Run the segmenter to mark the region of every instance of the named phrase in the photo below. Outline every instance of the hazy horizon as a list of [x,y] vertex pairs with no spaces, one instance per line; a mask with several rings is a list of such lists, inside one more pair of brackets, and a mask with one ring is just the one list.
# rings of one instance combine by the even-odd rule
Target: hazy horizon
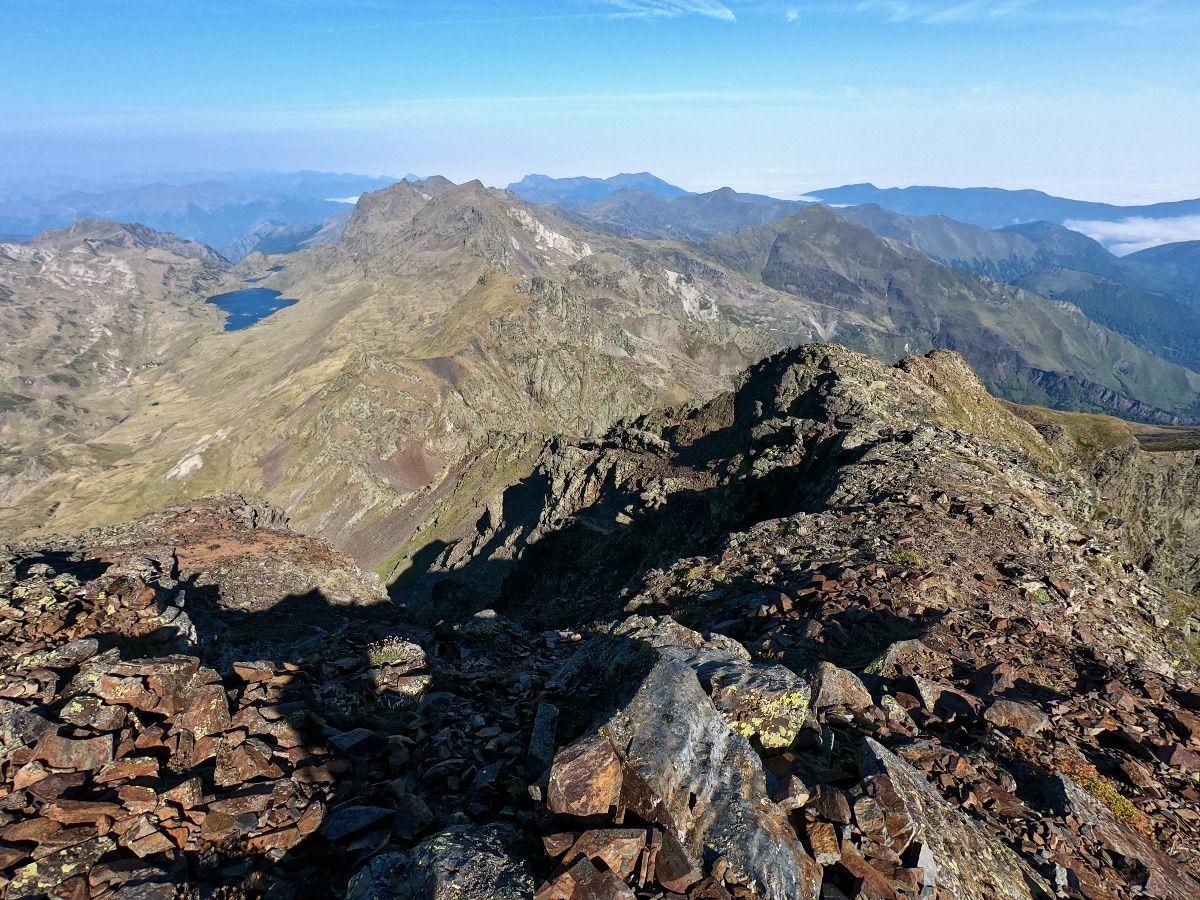
[[[343,170],[316,167],[296,168],[255,167],[204,170],[178,169],[114,171],[110,173],[54,171],[39,175],[30,174],[24,177],[0,176],[0,189],[17,187],[24,181],[46,189],[60,183],[64,193],[74,190],[99,192],[159,184],[178,186],[249,179],[255,176],[277,176],[309,173],[326,175],[401,180],[411,176],[421,178],[440,176],[459,184],[479,180],[488,187],[502,189],[529,176],[543,176],[554,179],[587,178],[602,179],[618,175],[648,173],[691,193],[708,193],[726,187],[744,193],[766,194],[784,199],[811,199],[803,189],[789,195],[757,191],[728,181],[702,186],[691,185],[658,170],[630,169],[619,171],[524,171],[489,181],[467,172],[454,178],[439,170],[416,173],[402,170],[382,171]],[[1099,197],[1058,195],[1036,184],[1005,186],[995,184],[951,183],[947,180],[924,183],[888,183],[867,177],[837,183],[813,184],[806,189],[812,191],[867,183],[882,190],[927,187],[974,189],[1030,190],[1077,201],[1105,203],[1121,206],[1133,206],[1200,198],[1200,187],[1194,195],[1165,196],[1154,200],[1114,201]]]
[[141,170],[246,169],[442,174],[503,185],[531,172],[560,176],[648,170],[695,192],[724,186],[788,198],[843,183],[1032,188],[1071,198],[1127,204],[1200,197],[1198,139],[1200,10],[1183,1],[1072,3],[1039,0],[869,0],[848,3],[741,0],[574,0],[568,3],[439,0],[416,7],[373,0],[266,0],[251,7],[222,0],[176,7],[129,0],[27,3],[2,0],[9,26],[0,37],[7,94],[0,120],[0,180]]

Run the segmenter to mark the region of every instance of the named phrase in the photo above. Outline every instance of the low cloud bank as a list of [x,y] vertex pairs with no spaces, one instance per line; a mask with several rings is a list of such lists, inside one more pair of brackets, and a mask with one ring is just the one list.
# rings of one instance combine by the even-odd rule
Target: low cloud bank
[[1166,219],[1154,219],[1143,217],[1131,217],[1115,221],[1089,220],[1069,220],[1064,223],[1065,227],[1082,233],[1104,245],[1109,251],[1118,256],[1122,256],[1159,245],[1184,241],[1200,240],[1200,214]]

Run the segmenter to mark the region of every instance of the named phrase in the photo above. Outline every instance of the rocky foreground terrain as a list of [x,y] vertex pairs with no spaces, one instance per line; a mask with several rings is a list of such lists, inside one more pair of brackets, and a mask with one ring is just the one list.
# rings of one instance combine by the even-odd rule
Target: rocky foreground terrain
[[0,865],[8,897],[124,897],[573,898],[1193,898],[1200,895],[1200,715],[1193,596],[1161,586],[1189,565],[1187,554],[1165,554],[1143,572],[1149,475],[1126,494],[1120,517],[1058,422],[1019,415],[990,396],[958,355],[940,351],[889,367],[839,347],[815,344],[765,359],[730,394],[624,421],[600,438],[547,443],[531,473],[483,512],[472,535],[439,544],[429,591],[392,594],[327,545],[289,530],[278,509],[229,494],[171,508],[134,523],[6,547],[1,563]]

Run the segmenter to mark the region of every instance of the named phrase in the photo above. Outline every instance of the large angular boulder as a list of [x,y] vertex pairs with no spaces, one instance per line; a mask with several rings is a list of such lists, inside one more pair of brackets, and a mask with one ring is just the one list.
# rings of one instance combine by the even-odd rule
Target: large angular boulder
[[[658,882],[677,890],[699,880],[704,869],[720,856],[764,897],[817,898],[820,890],[820,869],[805,852],[783,810],[768,798],[763,767],[749,740],[732,727],[703,688],[695,668],[686,661],[666,654],[655,664],[630,701],[580,743],[586,745],[586,754],[572,746],[561,751],[552,770],[551,782],[578,784],[586,780],[586,774],[565,771],[580,760],[603,756],[594,744],[606,739],[621,766],[619,819],[625,810],[664,828],[668,838],[657,858]],[[613,788],[607,774],[596,790],[607,794]],[[607,765],[590,769],[607,773]]]
[[1001,841],[947,803],[933,788],[919,771],[872,739],[865,738],[859,756],[859,766],[869,793],[884,810],[885,826],[896,853],[904,854],[917,847],[925,885],[931,896],[955,897],[959,900],[1035,900],[1054,896],[1053,891]]
[[533,896],[535,884],[515,847],[517,836],[511,826],[489,825],[482,827],[467,826],[445,829],[406,852],[384,854],[375,858],[351,879],[346,894],[347,900],[522,900]]

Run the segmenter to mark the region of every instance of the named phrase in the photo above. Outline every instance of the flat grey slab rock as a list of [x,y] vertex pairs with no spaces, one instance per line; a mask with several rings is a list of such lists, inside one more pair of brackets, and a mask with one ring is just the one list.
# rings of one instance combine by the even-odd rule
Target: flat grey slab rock
[[482,827],[468,826],[443,830],[406,852],[385,854],[375,858],[351,879],[346,894],[347,900],[524,900],[533,896],[535,885],[523,859],[515,852],[516,832],[503,824]]

